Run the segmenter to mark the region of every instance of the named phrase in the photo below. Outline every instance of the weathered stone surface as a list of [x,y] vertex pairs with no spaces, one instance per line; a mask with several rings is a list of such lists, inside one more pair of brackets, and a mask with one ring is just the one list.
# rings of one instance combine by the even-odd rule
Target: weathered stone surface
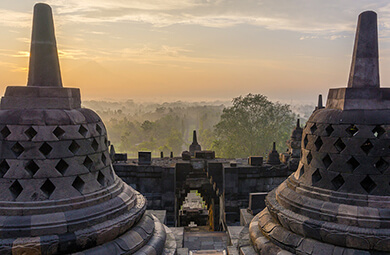
[[191,145],[189,147],[189,151],[192,156],[194,156],[196,151],[201,151],[201,146],[202,145],[198,144],[197,139],[197,134],[195,129],[193,132],[193,141]]
[[308,121],[302,133],[302,151],[298,170],[276,189],[270,192],[266,198],[266,209],[254,217],[250,225],[250,238],[257,252],[262,255],[266,241],[261,242],[262,238],[269,240],[279,249],[296,254],[324,255],[329,254],[386,254],[390,252],[389,204],[390,198],[389,171],[390,153],[388,136],[390,120],[389,114],[390,100],[388,89],[379,88],[376,16],[374,12],[365,12],[359,17],[359,21],[349,84],[347,88],[329,90],[327,108],[317,107]]
[[[55,42],[51,8],[45,4],[37,4],[35,8],[29,79],[28,87],[8,87],[1,103],[0,123],[0,250],[0,254],[132,254],[136,252],[143,254],[163,254],[166,241],[165,228],[156,217],[145,214],[146,200],[141,194],[127,185],[115,175],[108,149],[109,145],[106,130],[99,116],[91,110],[80,108],[80,93],[78,89],[62,88],[61,79]],[[175,246],[168,246],[166,251],[174,254]]]
[[274,141],[273,146],[273,148],[271,152],[269,153],[267,161],[267,164],[274,165],[279,165],[281,163],[279,158],[279,154],[276,150],[276,146]]
[[359,15],[354,48],[348,87],[358,88],[365,87],[375,87],[379,88],[379,74],[378,51],[378,42],[377,19],[377,14],[372,11],[366,11]]
[[29,71],[28,86],[62,87],[62,82],[58,57],[55,34],[54,29],[54,25],[51,8],[49,5],[43,4],[36,4],[34,8],[34,13],[32,37],[31,41],[30,60]]

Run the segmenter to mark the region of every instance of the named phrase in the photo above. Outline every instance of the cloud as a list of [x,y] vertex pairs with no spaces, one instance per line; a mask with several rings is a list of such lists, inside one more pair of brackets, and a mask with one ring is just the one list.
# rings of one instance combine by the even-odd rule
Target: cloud
[[180,47],[169,46],[167,45],[163,45],[159,47],[155,47],[147,45],[145,45],[139,48],[126,48],[121,51],[121,56],[126,59],[132,59],[136,58],[147,59],[157,59],[161,60],[162,57],[171,58],[179,58],[186,57],[186,53],[192,52],[191,50]]
[[18,58],[26,58],[30,57],[30,52],[26,51],[19,51],[15,54],[10,55],[10,56]]
[[83,59],[89,59],[88,54],[81,50],[67,49],[62,49],[64,50],[59,50],[58,53],[60,59],[70,59],[74,60]]
[[1,19],[0,20],[0,24],[1,26],[12,27],[18,27],[16,28],[25,27],[30,27],[31,25],[31,18],[32,20],[31,14],[22,12],[12,11],[13,10],[0,9],[0,15]]
[[382,6],[383,4],[374,5],[366,0],[346,0],[341,3],[330,0],[326,2],[319,0],[311,0],[310,4],[305,0],[261,0],[257,1],[249,0],[236,1],[232,0],[138,0],[131,1],[120,0],[47,0],[46,2],[52,4],[58,14],[66,21],[76,23],[85,23],[104,24],[118,22],[131,22],[149,24],[156,27],[165,27],[175,25],[198,25],[206,27],[226,28],[244,24],[262,27],[271,30],[285,30],[303,33],[319,33],[333,35],[337,33],[353,31],[354,24],[347,16],[355,16],[356,9],[368,6]]
[[62,8],[57,13],[73,13],[76,11],[83,11],[87,12],[104,9],[104,10],[117,9],[131,9],[136,10],[159,11],[180,10],[203,6],[217,4],[222,0],[134,0],[130,1],[126,0],[109,0],[111,1],[103,0],[47,0],[46,2],[54,6],[58,6]]
[[[56,21],[61,23],[105,25],[118,22],[147,24],[156,27],[166,27],[174,25],[196,25],[217,28],[228,28],[240,25],[248,25],[261,27],[271,30],[281,30],[292,31],[331,39],[335,39],[343,36],[347,33],[352,34],[356,25],[356,15],[365,9],[375,9],[380,12],[382,35],[390,34],[390,4],[385,0],[378,0],[374,2],[370,0],[345,0],[341,2],[337,0],[293,0],[242,0],[238,1],[234,0],[131,0],[45,0],[52,5],[57,17]],[[9,26],[30,26],[31,14],[0,9],[1,20],[0,25]],[[103,33],[95,30],[96,34]]]

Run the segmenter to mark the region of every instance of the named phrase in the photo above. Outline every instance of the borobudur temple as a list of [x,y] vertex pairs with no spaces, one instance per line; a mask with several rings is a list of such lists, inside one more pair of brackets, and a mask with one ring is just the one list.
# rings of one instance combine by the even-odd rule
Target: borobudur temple
[[379,88],[377,14],[368,10],[359,15],[350,74],[347,88],[330,89],[328,96],[326,107],[313,112],[303,131],[301,146],[302,150],[300,162],[297,171],[266,197],[266,208],[252,219],[249,229],[250,238],[257,253],[262,254],[339,255],[344,254],[390,254],[390,97],[390,88]]
[[165,246],[167,233],[164,226],[152,215],[145,213],[146,201],[141,194],[126,184],[114,173],[109,155],[106,129],[98,115],[90,109],[81,108],[80,91],[76,88],[64,88],[62,84],[51,7],[45,4],[36,4],[34,10],[34,15],[28,83],[26,87],[7,87],[5,94],[1,101],[0,124],[0,254],[156,254],[169,253],[169,249]]

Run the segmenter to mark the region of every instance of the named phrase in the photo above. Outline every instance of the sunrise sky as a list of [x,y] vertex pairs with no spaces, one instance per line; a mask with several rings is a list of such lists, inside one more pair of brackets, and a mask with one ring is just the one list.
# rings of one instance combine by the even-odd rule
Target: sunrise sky
[[[389,0],[173,0],[49,0],[42,1],[51,5],[54,12],[57,39],[64,86],[81,88],[83,99],[147,99],[159,101],[228,99],[249,93],[261,93],[275,100],[314,102],[319,92],[326,96],[329,87],[346,87],[358,13],[367,10],[377,11],[379,20],[381,86],[390,86],[390,5]],[[0,92],[10,85],[25,85],[27,80],[28,55],[30,39],[33,5],[38,1],[24,0],[0,0]]]

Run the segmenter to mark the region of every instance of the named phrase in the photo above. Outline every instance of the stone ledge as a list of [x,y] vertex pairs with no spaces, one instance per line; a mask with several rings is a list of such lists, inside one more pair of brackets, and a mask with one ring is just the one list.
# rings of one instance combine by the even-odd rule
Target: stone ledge
[[[267,255],[271,254],[286,255],[296,254],[305,255],[338,255],[342,254],[361,255],[368,255],[375,254],[373,252],[363,250],[351,249],[324,243],[305,237],[301,237],[282,227],[269,213],[268,209],[264,209],[264,211],[255,216],[250,225],[250,234],[251,240],[258,254]],[[376,254],[380,255],[389,254],[386,252],[379,252],[375,251]]]
[[5,93],[1,100],[1,109],[5,110],[6,109],[74,109],[81,108],[81,101],[80,90],[76,88],[45,87],[12,87],[7,87],[7,88]]
[[[389,254],[386,252],[389,248],[389,229],[360,228],[331,222],[318,221],[295,213],[283,207],[277,202],[274,190],[267,196],[267,208],[252,220],[251,225],[258,218],[259,226],[263,234],[283,248],[287,242],[291,244],[291,249],[296,249],[300,242],[295,244],[291,243],[293,236],[304,238],[305,245],[309,245],[307,239],[314,243],[318,246],[328,245],[334,247],[340,247],[343,249],[354,251],[361,251],[371,249],[380,254]],[[323,254],[321,253],[312,253],[315,254]],[[333,254],[331,253],[323,253],[326,254]]]
[[329,91],[327,103],[326,108],[335,109],[345,110],[362,109],[376,109],[374,110],[383,109],[390,109],[390,88],[339,88],[337,89],[330,89]]

